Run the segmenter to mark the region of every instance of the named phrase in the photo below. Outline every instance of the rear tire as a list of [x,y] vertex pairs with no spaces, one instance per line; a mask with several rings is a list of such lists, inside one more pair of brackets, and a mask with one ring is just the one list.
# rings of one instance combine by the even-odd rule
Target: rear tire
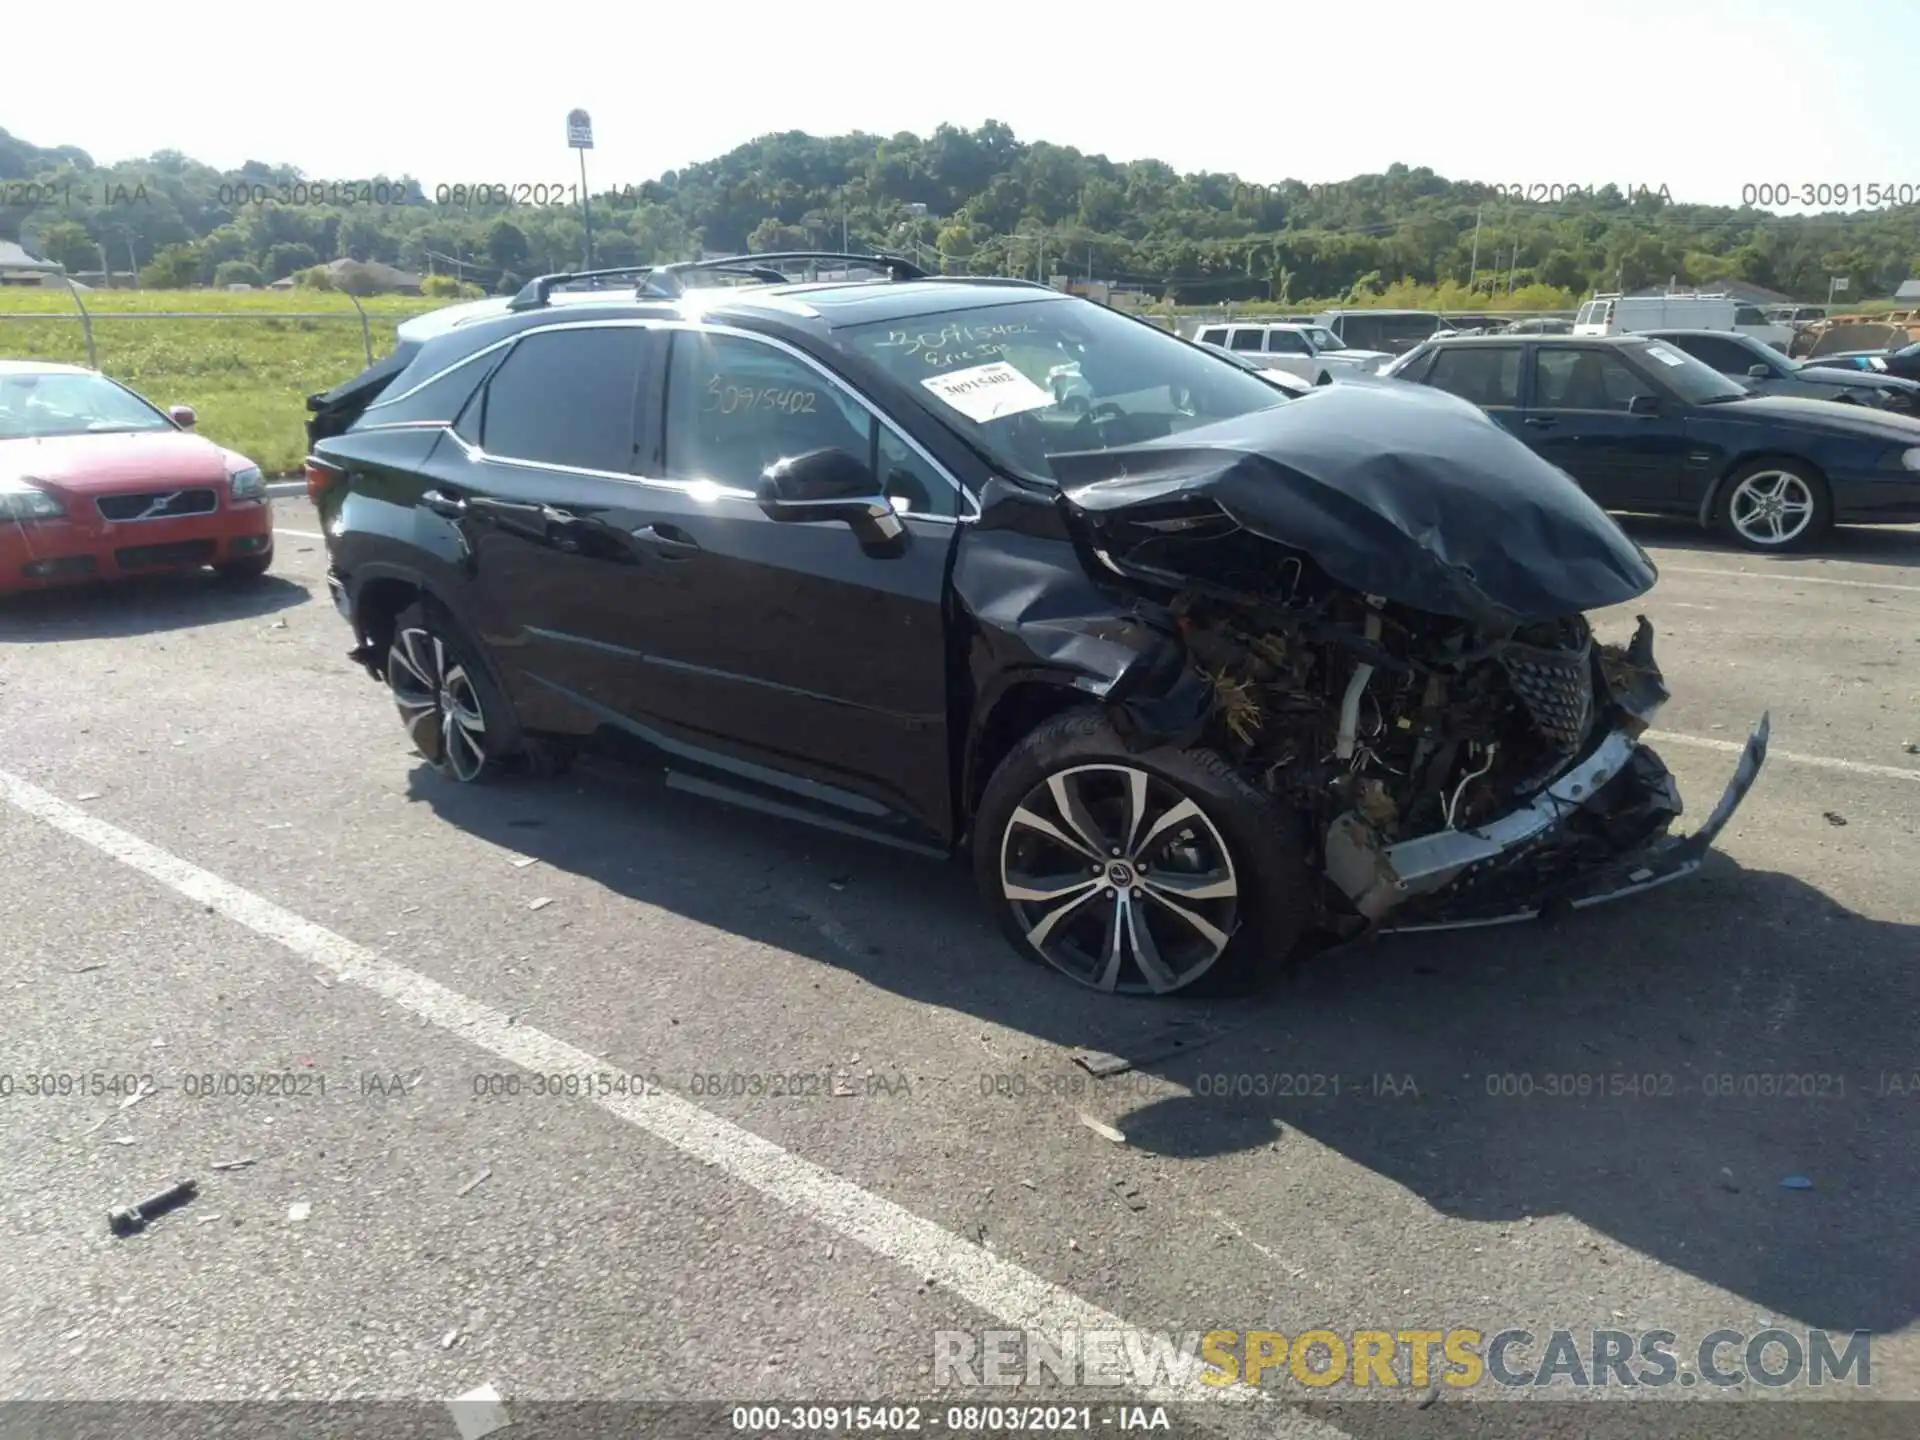
[[501,771],[503,762],[520,758],[526,751],[510,706],[492,679],[478,649],[444,607],[428,598],[410,604],[397,615],[385,665],[387,684],[415,749],[437,773],[458,783],[469,784],[491,779]]
[[1128,995],[1230,993],[1249,989],[1275,976],[1314,917],[1314,892],[1298,820],[1248,783],[1218,754],[1208,749],[1129,751],[1100,710],[1078,708],[1043,723],[1015,746],[988,782],[975,822],[972,848],[976,879],[1003,932],[1021,953],[1092,989]]

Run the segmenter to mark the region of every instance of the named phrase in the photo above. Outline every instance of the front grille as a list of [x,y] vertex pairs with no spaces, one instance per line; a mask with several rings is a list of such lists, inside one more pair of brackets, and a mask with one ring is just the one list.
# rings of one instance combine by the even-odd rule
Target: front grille
[[217,493],[208,487],[173,491],[103,496],[96,500],[97,509],[106,520],[116,522],[151,520],[210,513],[217,508]]
[[117,564],[124,569],[132,569],[200,565],[211,563],[217,553],[217,543],[212,540],[195,540],[176,543],[118,548],[115,553]]
[[1576,751],[1586,737],[1593,717],[1594,681],[1589,637],[1577,648],[1543,648],[1511,642],[1501,650],[1501,664],[1515,693],[1519,696],[1537,729],[1564,751]]

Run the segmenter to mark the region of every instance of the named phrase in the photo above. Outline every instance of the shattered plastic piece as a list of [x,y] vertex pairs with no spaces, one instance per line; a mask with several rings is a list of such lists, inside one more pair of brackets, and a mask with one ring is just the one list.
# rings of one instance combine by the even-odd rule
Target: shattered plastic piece
[[1846,826],[1848,822],[1844,816],[1837,812],[1832,810],[1824,812],[1824,817],[1831,826],[1842,827]]
[[1103,1052],[1081,1050],[1073,1052],[1072,1059],[1090,1074],[1101,1078],[1125,1072],[1133,1068],[1133,1062],[1121,1056]]
[[551,905],[554,901],[549,897],[540,897],[529,902],[528,907],[530,910],[537,911]]
[[76,800],[83,802],[94,800],[101,798],[101,793],[90,791],[84,792],[76,796]]
[[197,1183],[190,1179],[182,1179],[131,1206],[109,1210],[109,1228],[115,1235],[124,1237],[143,1230],[149,1221],[193,1199],[197,1193]]
[[257,1157],[244,1157],[239,1159],[216,1162],[210,1167],[215,1171],[232,1171],[249,1167],[257,1163]]
[[493,1383],[486,1383],[450,1401],[448,1407],[462,1440],[478,1440],[510,1425],[510,1420],[500,1402],[501,1398]]
[[538,857],[520,856],[510,861],[513,867],[523,869],[538,863]]
[[457,1197],[463,1197],[483,1183],[491,1176],[492,1170],[490,1165],[484,1167],[455,1192]]
[[1811,1190],[1815,1188],[1812,1180],[1803,1175],[1789,1175],[1780,1181],[1780,1188],[1799,1190]]
[[447,1332],[441,1339],[441,1349],[451,1349],[461,1338],[461,1332],[458,1326]]
[[287,1214],[287,1220],[292,1223],[300,1223],[306,1221],[310,1216],[312,1208],[310,1202],[301,1201],[290,1204]]
[[124,1146],[132,1145],[138,1142],[136,1138],[131,1136],[120,1136],[111,1138],[108,1143]]
[[1116,1178],[1110,1181],[1111,1187],[1128,1209],[1137,1213],[1145,1210],[1147,1206],[1137,1187],[1125,1180]]
[[1078,1118],[1082,1124],[1096,1133],[1116,1144],[1126,1144],[1125,1135],[1117,1129],[1083,1112],[1078,1112]]

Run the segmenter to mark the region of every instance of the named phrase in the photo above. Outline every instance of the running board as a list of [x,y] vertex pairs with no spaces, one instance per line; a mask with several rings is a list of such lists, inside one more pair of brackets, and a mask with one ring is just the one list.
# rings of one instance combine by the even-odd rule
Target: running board
[[669,788],[860,839],[872,841],[921,856],[943,860],[951,858],[947,851],[881,833],[719,783],[668,769],[665,773],[665,782]]

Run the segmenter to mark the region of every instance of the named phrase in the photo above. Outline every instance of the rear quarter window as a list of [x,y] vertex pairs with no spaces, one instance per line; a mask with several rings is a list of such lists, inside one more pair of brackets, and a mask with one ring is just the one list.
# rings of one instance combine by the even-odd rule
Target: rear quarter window
[[495,370],[510,348],[504,345],[446,367],[446,361],[418,361],[390,383],[360,417],[353,429],[362,430],[397,425],[452,424],[461,414],[477,390]]

